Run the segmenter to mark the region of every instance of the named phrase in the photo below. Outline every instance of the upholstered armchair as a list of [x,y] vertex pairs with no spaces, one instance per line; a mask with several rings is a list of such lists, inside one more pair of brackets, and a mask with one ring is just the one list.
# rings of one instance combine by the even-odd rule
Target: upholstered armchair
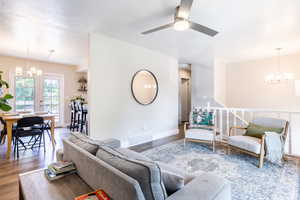
[[[204,117],[198,110],[198,111],[194,109],[191,113],[189,122],[184,123],[184,143],[185,145],[186,141],[203,143],[210,144],[211,144],[213,148],[213,152],[215,150],[215,146],[216,130],[214,124],[215,113],[211,111],[211,113],[204,109],[200,109],[206,113]],[[200,114],[203,117],[198,118]]]
[[[234,135],[233,132],[234,129],[238,129],[242,130],[246,132],[249,126],[247,127],[231,127],[229,131],[229,136],[228,140],[229,150],[230,152],[230,148],[233,148],[239,151],[259,158],[259,168],[262,168],[263,166],[265,155],[265,135],[258,136],[240,135]],[[282,119],[266,118],[257,118],[252,121],[252,125],[253,124],[264,127],[269,127],[269,129],[277,129],[282,130],[280,134],[282,134],[283,138],[283,142],[285,143],[288,131],[288,121]]]

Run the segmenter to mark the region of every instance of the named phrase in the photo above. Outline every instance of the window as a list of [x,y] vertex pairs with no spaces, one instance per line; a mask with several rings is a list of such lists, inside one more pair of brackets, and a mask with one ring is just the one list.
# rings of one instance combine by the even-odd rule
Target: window
[[50,78],[46,78],[44,79],[43,88],[43,111],[46,111],[52,114],[55,114],[56,116],[56,121],[59,121],[60,105],[60,82],[58,79]]
[[33,112],[34,110],[35,104],[34,106],[35,94],[35,82],[34,78],[30,77],[15,77],[15,110],[18,111],[29,111]]

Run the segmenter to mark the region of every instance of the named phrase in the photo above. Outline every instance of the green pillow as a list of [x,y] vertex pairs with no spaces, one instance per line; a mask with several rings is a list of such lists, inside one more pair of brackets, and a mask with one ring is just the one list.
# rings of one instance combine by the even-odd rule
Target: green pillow
[[283,128],[276,128],[266,127],[251,123],[249,123],[249,127],[248,125],[245,135],[248,136],[250,136],[260,138],[266,133],[264,132],[275,132],[280,134],[281,132],[282,134]]

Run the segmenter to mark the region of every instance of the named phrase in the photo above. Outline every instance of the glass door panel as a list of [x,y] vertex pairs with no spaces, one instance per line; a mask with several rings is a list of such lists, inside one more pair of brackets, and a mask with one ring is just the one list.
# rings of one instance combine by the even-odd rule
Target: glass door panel
[[48,112],[55,115],[55,118],[56,122],[60,122],[61,121],[60,116],[61,112],[60,111],[60,100],[61,96],[60,95],[60,80],[56,78],[46,77],[44,77],[43,80],[43,85],[42,98],[41,103],[42,111],[47,112]]

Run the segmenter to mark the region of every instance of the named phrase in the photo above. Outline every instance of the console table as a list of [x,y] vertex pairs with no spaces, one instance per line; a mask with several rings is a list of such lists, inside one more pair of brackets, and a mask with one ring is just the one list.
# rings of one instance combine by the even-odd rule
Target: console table
[[94,190],[87,185],[77,174],[73,174],[54,181],[48,181],[44,174],[44,169],[37,170],[25,173],[19,175],[19,199],[22,200],[42,200],[40,199],[47,200],[71,200],[80,195],[94,191]]

